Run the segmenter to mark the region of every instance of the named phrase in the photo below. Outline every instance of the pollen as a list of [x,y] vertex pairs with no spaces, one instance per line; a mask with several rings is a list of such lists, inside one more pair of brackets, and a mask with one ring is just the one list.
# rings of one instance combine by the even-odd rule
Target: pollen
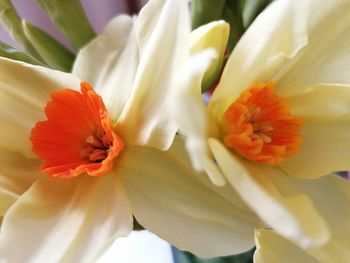
[[228,107],[221,118],[221,124],[223,140],[225,145],[238,153],[245,158],[261,164],[274,165],[280,164],[284,159],[293,155],[297,154],[301,146],[301,135],[302,117],[291,116],[291,104],[285,99],[276,95],[274,92],[276,85],[274,82],[263,82],[255,84],[241,94],[239,98]]
[[30,138],[33,146],[33,152],[44,160],[41,170],[51,177],[68,178],[75,177],[82,174],[87,174],[91,176],[100,176],[109,172],[112,168],[116,158],[120,154],[124,147],[124,141],[114,132],[110,118],[102,99],[87,82],[81,82],[81,92],[70,89],[63,89],[56,91],[51,94],[51,99],[48,103],[45,109],[47,120],[38,122],[32,130]]

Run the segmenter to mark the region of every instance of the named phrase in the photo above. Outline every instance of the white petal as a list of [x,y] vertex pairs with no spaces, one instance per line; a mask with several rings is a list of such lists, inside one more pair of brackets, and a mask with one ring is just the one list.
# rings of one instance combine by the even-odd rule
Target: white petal
[[[350,83],[350,75],[348,71],[350,67],[350,2],[346,0],[327,1],[309,0],[310,4],[310,9],[315,11],[310,13],[308,24],[309,43],[295,58],[291,63],[283,68],[275,78],[282,86],[290,83],[303,83],[307,84],[320,83]],[[293,1],[298,3],[300,1]]]
[[299,262],[308,263],[320,263],[316,259],[291,242],[279,235],[273,230],[267,230],[261,229],[256,232],[256,243],[257,249],[254,254],[254,263],[293,263]]
[[162,149],[168,148],[172,141],[176,131],[176,126],[168,116],[166,99],[172,89],[177,89],[173,82],[174,72],[181,66],[189,51],[189,38],[190,24],[187,1],[183,0],[176,1],[152,0],[142,9],[136,23],[136,32],[140,50],[140,59],[132,89],[132,94],[121,116],[120,123],[117,123],[122,136],[128,144],[146,145]]
[[[308,6],[308,1],[279,0],[275,1],[264,10],[255,20],[239,41],[228,60],[219,84],[213,95],[212,102],[218,101],[232,97],[236,98],[243,90],[249,88],[255,81],[263,81],[272,77],[281,66],[296,55],[307,43],[307,21],[310,10]],[[214,105],[209,106],[214,108]]]
[[35,181],[40,175],[39,168],[40,160],[35,158],[34,159],[26,158],[21,154],[17,152],[12,152],[4,148],[0,147],[0,212],[0,216],[3,216],[9,207],[16,201],[18,197],[28,189]]
[[273,173],[282,176],[286,176],[277,168],[261,165],[256,165],[251,162],[240,159],[232,154],[216,139],[210,139],[209,144],[217,162],[230,184],[246,203],[270,226],[282,235],[295,241],[304,247],[316,246],[322,244],[327,241],[329,234],[324,222],[307,196],[301,194],[286,197],[280,194],[279,190],[267,176]]
[[37,66],[27,64],[6,59],[0,58],[0,121],[1,125],[0,134],[0,146],[12,151],[17,151],[28,157],[35,157],[31,150],[31,144],[29,140],[30,132],[36,122],[45,119],[44,108],[49,99],[49,95],[52,91],[62,87],[79,88],[79,80],[69,74],[64,73]]
[[336,262],[345,263],[350,262],[350,252],[349,248],[350,240],[350,227],[349,223],[350,217],[350,209],[349,205],[350,201],[350,182],[335,175],[329,175],[316,180],[300,180],[286,176],[282,177],[277,175],[271,175],[270,178],[279,188],[284,195],[293,195],[303,193],[309,196],[315,206],[326,222],[331,234],[330,239],[324,246],[320,247],[311,248],[307,250],[308,253],[316,258],[321,262],[333,262],[336,258]]
[[214,165],[208,149],[207,140],[207,135],[216,129],[214,121],[209,119],[201,93],[201,87],[203,76],[208,67],[216,56],[214,50],[209,49],[190,57],[176,75],[176,84],[177,88],[169,99],[169,106],[171,114],[179,127],[180,132],[186,136],[186,146],[190,156],[194,169],[198,171],[206,171],[212,181],[216,185],[221,186],[226,183],[220,172],[216,169],[216,165]]
[[128,234],[132,228],[132,219],[131,212],[122,187],[119,180],[110,175],[98,178],[84,177],[66,180],[54,179],[44,177],[31,187],[10,209],[4,218],[1,228],[0,241],[0,259],[7,259],[7,262],[46,262],[49,258],[50,262],[93,262],[117,236]]
[[139,48],[137,44],[137,40],[135,34],[134,23],[134,19],[126,15],[122,15],[111,20],[104,30],[93,40],[86,46],[80,50],[74,64],[72,73],[81,79],[89,82],[97,91],[102,97],[114,121],[117,120],[122,110],[132,91],[132,86],[139,61]]
[[287,99],[291,103],[292,115],[301,116],[306,119],[317,118],[324,118],[341,116],[345,116],[350,113],[350,85],[332,84],[315,84],[311,85],[299,84],[292,84],[281,87],[277,87],[276,94]]
[[226,188],[218,188],[212,185],[204,174],[198,174],[193,171],[190,163],[186,156],[186,152],[181,139],[177,138],[171,148],[166,153],[151,148],[141,147],[135,147],[126,148],[123,157],[118,162],[118,173],[122,175],[122,180],[126,187],[135,216],[140,223],[145,227],[171,243],[182,249],[188,250],[200,256],[209,257],[232,254],[242,252],[253,246],[253,227],[261,224],[257,218],[243,203],[235,193]]
[[334,171],[346,170],[350,170],[350,161],[349,163],[350,150],[350,86],[330,85],[317,85],[313,86],[295,85],[289,85],[278,90],[279,95],[286,97],[292,106],[293,114],[303,117],[304,121],[302,128],[302,143],[300,152],[296,155],[285,160],[281,166],[288,174],[302,179],[315,178],[328,174]]

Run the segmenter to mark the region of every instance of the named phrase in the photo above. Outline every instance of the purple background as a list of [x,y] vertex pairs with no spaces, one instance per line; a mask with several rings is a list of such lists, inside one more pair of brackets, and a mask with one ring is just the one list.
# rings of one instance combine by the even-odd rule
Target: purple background
[[[130,0],[132,1],[124,0],[80,0],[91,23],[96,32],[100,32],[110,19],[120,13],[136,13],[147,0]],[[46,13],[37,5],[35,0],[12,0],[20,16],[24,19],[48,32],[61,42],[68,46],[68,42],[63,36],[55,27]],[[0,25],[0,39],[8,43],[13,45],[13,42],[5,30]]]

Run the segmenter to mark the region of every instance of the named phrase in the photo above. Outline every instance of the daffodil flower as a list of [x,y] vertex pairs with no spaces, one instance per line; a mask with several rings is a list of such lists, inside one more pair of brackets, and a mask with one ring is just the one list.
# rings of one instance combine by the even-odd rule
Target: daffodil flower
[[[219,83],[207,106],[203,103],[200,90],[200,82],[204,72],[189,68],[185,69],[193,74],[179,73],[177,95],[172,97],[173,116],[177,121],[181,132],[187,136],[186,146],[195,169],[206,172],[214,184],[219,186],[228,183],[254,212],[265,222],[266,226],[304,247],[311,247],[324,244],[329,238],[333,228],[339,229],[336,223],[330,225],[321,210],[335,212],[332,204],[328,206],[319,199],[313,199],[305,192],[296,187],[299,191],[284,192],[285,182],[281,179],[291,177],[297,180],[310,180],[317,189],[320,178],[334,171],[350,169],[350,76],[349,72],[350,64],[350,2],[341,0],[331,1],[305,1],[277,0],[261,13],[240,40],[230,56],[225,67]],[[319,188],[320,194],[328,195],[325,187]],[[337,191],[333,191],[333,195],[337,196]]]
[[[133,229],[133,214],[142,225],[179,247],[201,255],[212,256],[236,251],[243,251],[254,245],[253,232],[261,223],[233,192],[218,192],[208,181],[194,173],[188,160],[180,137],[174,138],[177,127],[168,116],[166,98],[174,87],[173,74],[182,64],[189,54],[189,40],[190,28],[187,1],[173,1],[151,0],[142,10],[137,18],[119,16],[110,23],[99,36],[80,51],[71,74],[0,58],[0,118],[2,126],[0,132],[0,214],[3,218],[0,235],[0,262],[94,262],[117,237],[126,235]],[[205,68],[208,62],[205,56],[197,55],[198,63]]]

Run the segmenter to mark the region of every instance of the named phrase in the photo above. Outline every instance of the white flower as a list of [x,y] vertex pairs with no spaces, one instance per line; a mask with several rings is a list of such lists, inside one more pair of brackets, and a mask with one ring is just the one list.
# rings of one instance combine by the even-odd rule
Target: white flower
[[[253,229],[261,223],[233,192],[217,193],[215,187],[193,172],[187,159],[181,138],[177,137],[173,142],[177,127],[167,115],[166,98],[173,88],[173,72],[181,67],[189,52],[189,37],[190,29],[187,1],[174,1],[152,0],[142,10],[138,17],[119,16],[110,23],[102,33],[79,53],[72,74],[68,74],[0,58],[0,120],[2,126],[0,132],[0,214],[3,218],[0,236],[0,262],[90,262],[96,260],[116,237],[127,235],[132,229],[132,214],[145,227],[179,247],[206,256],[219,255],[233,249],[244,251],[253,245]],[[48,175],[40,174],[39,167],[42,162],[32,151],[30,136],[33,143],[33,151],[45,160],[41,168]],[[97,93],[86,84],[86,80],[95,88]],[[160,152],[173,144],[167,152]],[[82,94],[77,90],[81,84]],[[43,110],[46,104],[46,118]]]
[[[316,188],[321,176],[329,177],[328,173],[339,170],[350,170],[350,140],[350,16],[350,2],[345,0],[327,1],[309,0],[305,1],[277,0],[272,3],[255,21],[243,36],[229,57],[220,81],[207,106],[203,103],[200,90],[200,84],[204,70],[200,71],[195,67],[191,67],[179,74],[177,95],[172,97],[173,116],[177,121],[181,132],[188,137],[186,143],[194,168],[200,171],[206,171],[213,183],[219,186],[228,183],[254,212],[269,226],[285,237],[293,240],[303,247],[319,246],[329,240],[330,226],[322,214],[324,210],[334,211],[334,207],[323,204],[317,199],[311,199],[307,192],[300,190],[297,185],[295,191],[287,191],[285,178],[292,177],[302,180],[312,179]],[[326,194],[324,187],[319,192]]]

